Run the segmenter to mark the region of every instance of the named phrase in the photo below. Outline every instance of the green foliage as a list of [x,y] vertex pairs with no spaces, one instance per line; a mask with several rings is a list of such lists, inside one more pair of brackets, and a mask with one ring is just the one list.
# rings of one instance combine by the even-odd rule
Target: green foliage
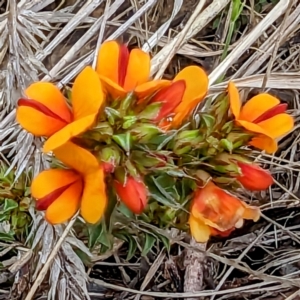
[[25,173],[19,177],[17,182],[15,182],[14,172],[12,171],[7,174],[8,167],[2,162],[0,173],[0,240],[7,241],[18,240],[20,241],[26,238],[27,233],[31,223],[31,218],[28,212],[30,206],[31,200],[28,196],[27,178]]

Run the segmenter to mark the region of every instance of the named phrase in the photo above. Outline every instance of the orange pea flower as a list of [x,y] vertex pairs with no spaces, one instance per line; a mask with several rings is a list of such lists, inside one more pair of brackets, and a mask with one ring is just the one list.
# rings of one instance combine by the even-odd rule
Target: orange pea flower
[[99,50],[96,70],[101,78],[108,93],[116,98],[123,97],[128,93],[134,91],[138,98],[143,98],[150,95],[161,87],[169,84],[169,80],[161,80],[149,81],[150,75],[150,58],[149,54],[139,49],[128,50],[127,46],[123,44],[121,45],[114,41],[108,41],[103,43]]
[[115,180],[114,185],[117,193],[122,202],[134,213],[137,214],[141,214],[147,204],[147,198],[148,194],[147,189],[144,183],[143,182],[138,180],[131,176],[129,176],[124,184],[120,183],[119,181]]
[[[164,103],[155,121],[160,122],[164,117],[174,116],[170,124],[173,127],[179,127],[184,119],[187,117],[200,101],[204,99],[208,90],[208,78],[204,70],[196,66],[189,66],[180,71],[169,85],[161,89],[151,100],[152,103],[157,102]],[[168,127],[168,122],[163,122],[164,126]]]
[[105,210],[107,202],[104,178],[104,173],[97,160],[90,152],[68,141],[62,146],[53,151],[56,157],[71,169],[51,169],[41,172],[33,181],[31,187],[32,196],[37,199],[36,206],[37,210],[46,210],[46,218],[49,223],[54,224],[62,223],[68,220],[76,213],[79,208],[82,216],[88,223],[95,223],[99,221]]
[[247,189],[251,191],[260,191],[265,190],[272,185],[274,181],[272,175],[267,171],[258,166],[258,165],[240,162],[236,162],[239,167],[242,174],[242,175],[236,177],[237,180]]
[[254,146],[259,149],[266,150],[269,154],[274,152],[278,149],[276,139],[288,133],[294,127],[294,121],[292,117],[285,113],[287,106],[286,104],[280,104],[280,102],[277,98],[265,93],[260,94],[252,98],[242,107],[242,106],[238,91],[234,83],[230,82],[228,86],[228,91],[230,103],[230,109],[236,120],[237,124],[243,127],[249,131],[258,134],[250,141],[250,145]]
[[199,188],[195,193],[192,203],[190,216],[189,220],[191,232],[196,241],[203,243],[207,241],[211,235],[221,235],[226,236],[233,230],[242,226],[243,224],[243,219],[248,219],[256,221],[259,219],[260,213],[259,209],[248,205],[242,201],[218,187],[213,182],[209,181],[204,188]]
[[101,106],[104,100],[102,89],[101,82],[96,72],[91,67],[87,67],[76,77],[72,90],[72,111],[69,107],[63,95],[57,87],[51,83],[45,82],[38,82],[34,83],[27,88],[25,92],[27,99],[20,99],[18,102],[17,112],[16,116],[17,120],[24,129],[36,136],[44,136],[49,138],[45,143],[43,151],[48,152],[53,150],[59,147],[76,136],[82,133],[92,126],[95,120]]

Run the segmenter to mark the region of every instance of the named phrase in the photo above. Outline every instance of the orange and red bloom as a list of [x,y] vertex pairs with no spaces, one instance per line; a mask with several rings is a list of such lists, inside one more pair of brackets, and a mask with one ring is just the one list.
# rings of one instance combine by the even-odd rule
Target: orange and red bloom
[[[150,80],[150,55],[139,49],[128,50],[127,45],[121,45],[114,41],[104,42],[99,51],[96,72],[90,67],[85,68],[76,78],[72,90],[70,107],[61,91],[51,83],[39,82],[30,85],[25,92],[26,97],[18,101],[17,119],[23,128],[35,135],[46,137],[44,152],[52,151],[56,158],[62,162],[69,169],[52,169],[43,171],[33,180],[31,188],[32,195],[36,200],[36,209],[46,211],[46,218],[52,225],[68,221],[79,209],[83,218],[89,223],[97,223],[104,213],[107,203],[105,176],[110,176],[119,199],[135,214],[141,214],[147,205],[149,193],[141,175],[127,176],[123,182],[117,180],[117,168],[126,166],[126,160],[131,159],[120,145],[115,144],[110,135],[123,135],[127,129],[140,122],[148,128],[160,129],[179,128],[197,105],[207,95],[209,80],[204,70],[196,66],[189,66],[180,71],[173,80]],[[217,186],[209,180],[204,187],[197,187],[192,201],[189,221],[192,234],[198,242],[205,242],[213,235],[226,236],[236,228],[242,227],[244,219],[257,221],[260,215],[259,209],[248,205],[236,197]],[[290,131],[294,123],[293,118],[286,114],[286,104],[280,104],[278,99],[267,94],[255,96],[242,106],[237,89],[233,83],[229,83],[228,90],[231,111],[237,125],[254,134],[249,144],[272,153],[277,149],[276,139]],[[274,183],[271,174],[254,164],[227,153],[229,166],[234,168],[224,168],[224,173],[228,172],[231,181],[233,177],[245,188],[255,192],[266,189]],[[109,138],[103,140],[100,132],[93,142],[92,146],[95,156],[87,150],[73,143],[75,137],[94,127],[97,121],[109,124]],[[136,110],[130,106],[129,113],[119,113],[112,123],[106,122],[108,106],[103,114],[101,109],[108,95],[114,99],[113,108],[117,110],[119,100],[123,101],[128,93],[133,93],[136,105],[142,105]],[[154,110],[152,117],[141,119],[133,113],[145,110],[148,104],[153,104]],[[128,126],[124,126],[123,120],[130,121]],[[130,146],[133,141],[126,140]],[[157,157],[166,158],[158,153]],[[87,136],[80,136],[83,140]]]
[[243,186],[245,188],[251,191],[261,191],[265,190],[271,186],[274,182],[272,175],[267,171],[263,169],[257,165],[249,163],[245,163],[240,161],[236,163],[240,169],[241,173],[242,174],[236,177],[236,178]]
[[228,86],[228,92],[230,103],[230,109],[235,118],[237,124],[243,127],[247,130],[256,134],[256,136],[250,141],[250,145],[262,150],[264,150],[269,153],[274,153],[277,149],[277,144],[276,139],[291,131],[294,125],[294,121],[292,117],[286,113],[287,104],[280,104],[280,102],[277,98],[265,93],[260,94],[248,100],[244,106],[242,106],[238,91],[234,83],[230,82]]
[[243,219],[245,219],[257,221],[260,216],[259,208],[250,206],[222,189],[216,186],[213,182],[209,181],[203,188],[198,188],[195,192],[191,207],[190,216],[189,220],[191,232],[197,242],[207,242],[211,235],[228,235],[233,230],[242,226],[243,224]]
[[[160,122],[162,121],[164,126],[168,127],[169,124],[172,127],[178,128],[200,101],[204,99],[208,90],[208,77],[204,71],[204,70],[196,66],[189,66],[180,71],[172,81],[168,85],[157,92],[151,100],[151,104],[157,102],[162,104],[161,110],[155,120],[155,121]],[[164,121],[162,119],[172,117],[172,122]]]
[[169,82],[166,80],[158,80],[150,81],[150,67],[151,67],[149,54],[139,49],[128,50],[127,46],[123,44],[121,45],[115,41],[108,41],[103,43],[99,51],[96,70],[100,77],[107,92],[115,98],[126,96],[127,93],[133,92],[140,98],[142,98],[150,95],[161,87],[165,86]]
[[26,98],[18,100],[17,114],[16,117],[21,126],[29,132],[37,136],[44,136],[48,138],[44,146],[44,152],[49,152],[61,146],[76,136],[82,133],[91,127],[94,123],[104,99],[101,82],[96,72],[91,67],[87,67],[76,77],[72,90],[72,110],[68,105],[65,98],[58,88],[54,84],[45,82],[36,82],[29,86],[25,92]]
[[180,126],[182,122],[196,106],[199,102],[205,98],[208,90],[208,77],[201,67],[193,66],[187,67],[180,71],[172,81],[166,80],[150,80],[150,55],[139,49],[134,49],[129,51],[126,45],[121,45],[114,41],[107,41],[101,47],[99,52],[96,71],[97,71],[107,92],[115,98],[123,97],[128,93],[133,92],[139,99],[139,103],[143,103],[144,99],[154,95],[150,101],[151,103],[158,102],[162,103],[161,109],[154,121],[161,122],[165,118],[170,117],[174,118],[172,122],[163,122],[166,128],[170,125],[174,127]]
[[117,194],[122,202],[134,213],[137,214],[141,214],[145,207],[146,207],[148,198],[148,192],[146,187],[143,181],[137,179],[131,176],[128,176],[125,181],[124,184],[116,180],[115,180],[114,184]]
[[51,169],[43,171],[32,181],[31,190],[32,197],[36,198],[36,208],[39,210],[46,210],[46,218],[49,223],[54,224],[62,223],[70,219],[79,209],[83,218],[89,223],[95,223],[99,221],[103,214],[107,204],[104,176],[104,171],[95,157],[88,151],[70,142],[68,142],[54,151],[55,157],[65,164],[70,169]]

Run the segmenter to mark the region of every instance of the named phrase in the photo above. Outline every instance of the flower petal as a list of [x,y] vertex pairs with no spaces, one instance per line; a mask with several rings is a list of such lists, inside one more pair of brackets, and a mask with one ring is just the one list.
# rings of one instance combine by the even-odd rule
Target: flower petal
[[99,170],[100,166],[97,160],[94,155],[87,150],[71,142],[68,142],[54,151],[56,158],[63,162],[67,166],[79,172],[80,174],[85,175],[92,173]]
[[162,103],[162,106],[157,117],[156,117],[154,121],[160,121],[164,118],[169,116],[170,114],[174,112],[178,105],[181,103],[182,99],[186,86],[184,79],[179,81],[173,82],[171,85],[166,87],[162,89],[157,93],[155,95],[151,100],[151,103],[157,102]]
[[253,138],[249,143],[249,145],[250,145],[257,148],[257,149],[264,150],[268,153],[271,154],[276,152],[278,148],[277,142],[272,138],[264,135],[260,135],[258,136]]
[[78,181],[73,184],[58,198],[50,205],[46,211],[45,217],[48,222],[52,224],[58,224],[63,223],[70,219],[77,211],[79,208],[82,191],[83,187],[82,185],[82,181]]
[[241,106],[241,102],[238,90],[233,82],[229,82],[228,87],[228,93],[230,104],[230,109],[235,118],[238,119],[240,114]]
[[92,115],[97,115],[102,104],[104,100],[104,95],[103,95],[101,82],[98,75],[92,68],[88,66],[76,77],[72,90],[72,101],[74,120],[78,120],[85,117]]
[[251,191],[260,191],[265,190],[270,187],[273,183],[274,181],[272,175],[266,170],[255,164],[249,163],[239,162],[238,160],[237,164],[240,169],[241,173],[242,174],[236,177],[236,178],[243,186],[245,188]]
[[139,49],[133,49],[130,53],[126,74],[124,85],[124,89],[129,92],[134,90],[137,86],[146,82],[149,80],[150,72],[150,58],[149,54]]
[[95,224],[100,220],[104,213],[107,205],[107,200],[105,183],[104,178],[104,171],[100,168],[95,172],[87,175],[84,180],[84,189],[81,202],[81,214],[84,219],[89,223]]
[[262,128],[259,124],[255,124],[250,122],[239,119],[235,121],[237,122],[237,124],[243,127],[247,130],[251,132],[256,133],[263,134],[268,136],[268,132]]
[[140,101],[143,99],[152,95],[156,92],[165,87],[166,87],[172,83],[171,81],[167,80],[153,80],[148,82],[147,82],[140,85],[136,87],[135,92],[135,93]]
[[280,101],[276,98],[268,94],[264,93],[255,96],[246,102],[244,106],[243,106],[240,114],[239,119],[245,120],[251,122],[258,118],[259,117],[267,111],[280,103]]
[[46,153],[54,150],[61,146],[72,139],[73,137],[77,136],[82,133],[89,129],[95,121],[96,115],[92,115],[88,116],[73,122],[69,124],[51,136],[45,143],[43,148],[43,152]]
[[44,105],[49,109],[55,114],[58,115],[68,123],[71,122],[72,118],[71,112],[68,106],[64,96],[58,88],[54,84],[47,82],[37,82],[30,85],[25,91],[25,95],[29,98],[37,101]]
[[267,135],[275,139],[280,137],[286,134],[292,130],[294,126],[294,121],[293,117],[287,114],[283,113],[284,114],[279,114],[271,118],[261,122],[256,125],[258,125],[269,134]]
[[41,112],[31,107],[27,106],[18,106],[16,113],[16,119],[19,124],[27,131],[31,133],[36,136],[44,136],[48,137],[52,135],[56,132],[63,128],[67,124],[58,119],[48,116]]
[[257,222],[259,220],[260,216],[260,209],[258,207],[250,206],[243,202],[241,202],[245,209],[242,217],[244,218],[242,219],[253,220],[255,222]]
[[281,114],[286,112],[288,104],[279,104],[275,106],[268,110],[252,122],[256,124],[271,118],[276,115]]
[[258,207],[252,206],[249,205],[242,201],[241,202],[245,209],[244,211],[243,218],[243,219],[250,220],[254,220],[252,221],[257,222],[259,220],[260,216],[260,209]]
[[114,98],[121,98],[126,96],[127,94],[127,93],[123,88],[113,81],[108,78],[101,76],[100,77],[100,78],[103,84],[104,91]]
[[177,74],[173,81],[174,82],[181,80],[184,80],[186,84],[185,94],[183,95],[181,104],[179,104],[175,110],[176,115],[173,122],[173,126],[179,126],[181,123],[196,106],[201,100],[203,100],[207,93],[208,89],[208,84],[209,82],[208,77],[204,70],[199,67],[195,66],[190,66],[185,68]]
[[194,201],[192,205],[191,214],[196,218],[205,224],[209,226],[217,229],[221,231],[225,231],[230,229],[234,227],[237,222],[241,219],[244,212],[244,207],[239,199],[228,193],[220,188],[216,186],[210,181],[204,188],[198,190],[195,194]]
[[195,240],[199,243],[204,243],[208,241],[210,236],[210,230],[209,226],[205,225],[205,224],[198,220],[192,215],[190,215],[189,221],[191,233]]
[[37,175],[33,180],[31,186],[31,193],[32,197],[39,199],[44,197],[49,194],[61,187],[69,185],[75,182],[80,179],[80,175],[74,171],[70,170],[54,169],[50,169],[44,171]]
[[118,43],[115,41],[107,41],[102,44],[99,51],[97,63],[96,70],[99,75],[107,78],[116,83],[118,83],[118,79],[119,57],[119,51],[120,47]]

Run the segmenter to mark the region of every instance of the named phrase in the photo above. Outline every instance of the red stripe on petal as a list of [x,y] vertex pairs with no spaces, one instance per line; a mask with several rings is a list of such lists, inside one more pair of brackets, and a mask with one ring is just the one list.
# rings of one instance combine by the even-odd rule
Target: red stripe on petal
[[47,116],[51,117],[55,119],[65,123],[68,124],[69,122],[60,116],[51,111],[48,107],[37,101],[35,100],[22,98],[18,100],[17,105],[19,106],[23,106],[30,107],[42,113]]
[[253,121],[254,122],[251,122],[256,124],[271,118],[271,117],[275,117],[274,116],[285,112],[287,108],[287,104],[279,104],[275,106],[268,110]]
[[119,49],[119,53],[118,70],[118,84],[122,87],[124,86],[127,69],[129,58],[129,51],[126,44],[122,44]]
[[158,115],[154,121],[159,121],[173,113],[176,108],[181,102],[186,88],[186,84],[184,80],[178,80],[170,85],[170,86],[164,88],[157,93],[151,101],[152,103],[154,102],[158,102],[163,103],[163,104]]
[[36,209],[39,210],[45,210],[57,199],[62,195],[62,193],[66,191],[70,186],[74,184],[74,182],[73,182],[69,184],[61,187],[55,190],[49,194],[42,198],[38,199],[38,200],[36,203]]

